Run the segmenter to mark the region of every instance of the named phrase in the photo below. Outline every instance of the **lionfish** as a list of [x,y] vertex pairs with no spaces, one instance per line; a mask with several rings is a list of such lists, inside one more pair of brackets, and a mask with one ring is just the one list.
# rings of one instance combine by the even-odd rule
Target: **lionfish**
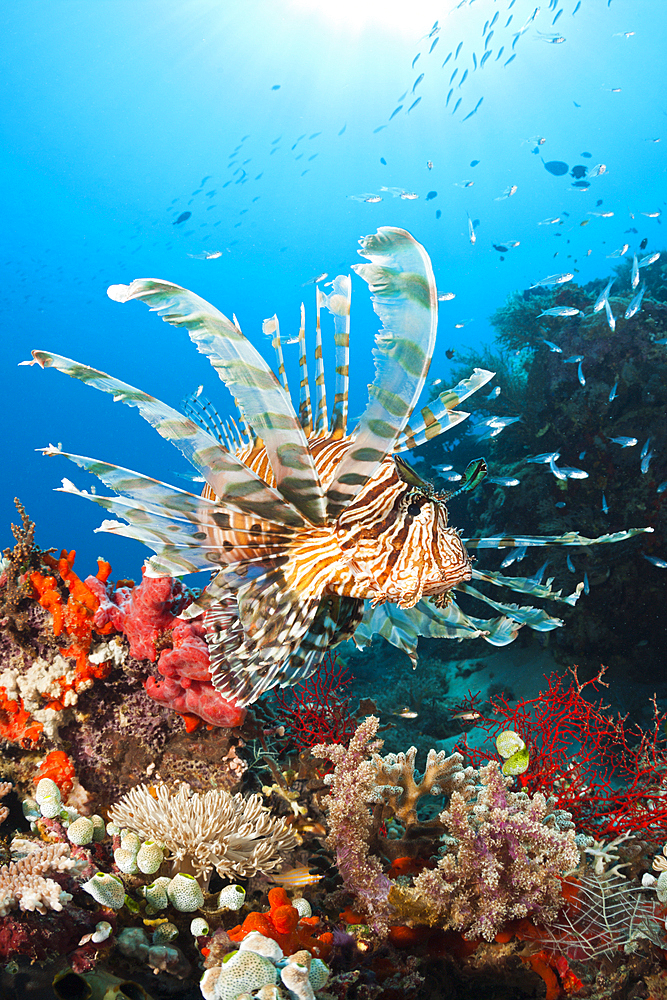
[[[336,276],[329,295],[317,288],[314,400],[310,396],[303,303],[299,335],[300,385],[298,413],[289,394],[277,316],[263,323],[278,356],[279,379],[241,331],[235,315],[232,321],[194,293],[163,280],[141,279],[107,289],[113,301],[141,300],[173,327],[183,326],[233,395],[241,419],[224,421],[194,394],[184,414],[149,395],[98,370],[46,351],[33,351],[33,364],[55,368],[132,406],[192,464],[206,484],[200,496],[122,467],[49,447],[41,450],[48,455],[64,455],[118,494],[111,498],[80,490],[65,478],[61,489],[93,501],[123,521],[106,519],[98,529],[140,540],[154,552],[145,570],[151,576],[174,576],[213,569],[212,579],[181,617],[205,616],[214,688],[243,707],[275,686],[290,686],[310,676],[328,650],[349,637],[362,646],[377,632],[415,659],[418,635],[458,638],[482,637],[497,646],[512,642],[521,626],[547,631],[564,623],[539,609],[496,602],[470,585],[474,579],[574,605],[583,585],[566,598],[546,584],[474,569],[467,549],[543,545],[584,545],[622,540],[645,528],[589,539],[577,534],[464,539],[448,522],[447,502],[457,494],[474,488],[487,474],[483,458],[471,463],[456,491],[438,494],[400,455],[460,423],[469,415],[455,408],[495,375],[480,368],[411,419],[429,369],[436,338],[438,293],[427,251],[406,230],[384,227],[361,240],[359,254],[370,262],[352,266],[371,289],[373,306],[383,325],[375,339],[375,375],[366,409],[351,434],[347,432],[351,276]],[[329,420],[323,361],[320,315],[323,308],[333,315],[335,350],[335,391]],[[500,613],[495,619],[475,619],[463,613],[453,597],[455,591],[473,594]]]

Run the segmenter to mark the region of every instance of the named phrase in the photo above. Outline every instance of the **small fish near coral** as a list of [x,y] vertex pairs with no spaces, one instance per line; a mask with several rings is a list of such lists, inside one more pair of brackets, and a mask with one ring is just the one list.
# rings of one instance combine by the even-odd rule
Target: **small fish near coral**
[[[541,609],[498,602],[471,585],[473,579],[573,606],[582,589],[564,597],[548,584],[476,570],[467,549],[555,545],[582,546],[619,541],[649,529],[633,528],[592,539],[571,531],[564,535],[463,538],[448,522],[448,503],[459,494],[475,488],[487,475],[484,459],[472,461],[454,491],[437,493],[433,485],[421,479],[401,455],[457,425],[469,415],[456,408],[495,374],[479,368],[414,416],[435,347],[438,294],[428,252],[405,230],[385,227],[359,241],[365,262],[352,268],[369,286],[382,327],[375,343],[376,374],[367,408],[351,433],[347,428],[351,277],[339,274],[327,295],[316,286],[315,399],[310,395],[303,305],[298,339],[301,371],[299,403],[295,406],[289,394],[277,318],[270,320],[280,380],[233,321],[192,292],[164,280],[142,279],[108,288],[109,297],[116,302],[142,301],[171,325],[184,328],[238,402],[241,427],[192,402],[183,414],[147,394],[96,369],[46,351],[34,351],[32,364],[55,368],[136,407],[162,437],[172,442],[206,482],[201,496],[112,464],[67,453],[53,446],[43,449],[45,455],[64,455],[120,495],[106,496],[80,490],[66,479],[62,490],[92,501],[121,520],[105,520],[100,529],[140,541],[156,553],[146,563],[147,578],[169,578],[192,572],[216,570],[214,578],[179,616],[186,621],[203,618],[210,654],[212,686],[236,706],[248,706],[273,687],[295,685],[312,674],[327,651],[351,636],[362,647],[378,632],[416,660],[417,637],[482,638],[496,646],[512,642],[522,625],[545,632],[564,624]],[[336,348],[335,392],[329,417],[322,352],[321,314],[332,314]],[[457,606],[454,591],[470,594],[500,613],[495,619],[471,619]],[[572,280],[570,273],[545,277],[537,285],[556,285]]]

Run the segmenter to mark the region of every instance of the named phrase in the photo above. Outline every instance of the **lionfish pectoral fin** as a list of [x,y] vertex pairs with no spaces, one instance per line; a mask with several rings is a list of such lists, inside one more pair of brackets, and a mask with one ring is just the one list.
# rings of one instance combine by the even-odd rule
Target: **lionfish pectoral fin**
[[590,538],[573,531],[557,536],[514,536],[474,537],[461,539],[466,548],[480,548],[499,549],[524,546],[531,547],[539,547],[560,545],[569,546],[586,546],[621,542],[643,533],[650,533],[655,530],[651,527],[633,528],[603,535],[595,538]]
[[549,631],[564,625],[562,620],[551,616],[543,610],[532,607],[497,602],[468,584],[463,583],[456,586],[457,591],[468,594],[485,603],[490,607],[500,612],[505,616],[522,625],[526,625],[533,630],[542,631]]
[[290,398],[261,355],[240,331],[239,327],[201,297],[177,285],[158,279],[137,279],[128,286],[112,285],[107,294],[116,301],[125,302],[134,299],[142,301],[171,325],[185,327],[200,353],[205,355],[236,400],[242,414],[264,444],[276,481],[276,488],[289,504],[293,504],[312,524],[323,524],[326,519],[326,508],[320,480],[303,430],[297,418]]
[[335,519],[372,476],[386,456],[393,452],[396,440],[408,421],[425,381],[433,351],[437,324],[437,292],[430,260],[424,249],[406,230],[382,227],[376,233],[361,240],[360,254],[368,258],[372,263],[355,265],[354,269],[370,286],[374,309],[384,324],[376,338],[374,353],[376,372],[368,404],[353,434],[353,443],[338,467],[327,494],[327,511]]
[[[242,512],[287,524],[301,526],[305,524],[304,517],[294,506],[287,504],[279,492],[271,488],[200,426],[176,410],[139,389],[122,382],[102,372],[62,356],[42,351],[32,351],[35,361],[44,368],[51,367],[113,396],[114,400],[137,407],[141,416],[164,438],[174,444],[184,456],[202,475],[217,497],[233,509]],[[44,449],[45,454],[59,454],[59,449]]]

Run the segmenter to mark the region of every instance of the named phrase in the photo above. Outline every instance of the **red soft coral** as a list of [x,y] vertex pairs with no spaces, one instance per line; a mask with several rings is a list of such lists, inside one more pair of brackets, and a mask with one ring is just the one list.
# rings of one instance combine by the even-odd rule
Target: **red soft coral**
[[332,947],[333,936],[329,931],[316,936],[316,931],[320,929],[321,923],[319,917],[300,918],[285,889],[280,886],[269,890],[268,899],[271,910],[267,913],[251,912],[245,919],[242,925],[238,925],[227,932],[233,942],[241,942],[251,931],[258,931],[265,936],[275,940],[281,947],[286,956],[304,949],[309,951],[313,957],[326,960]]

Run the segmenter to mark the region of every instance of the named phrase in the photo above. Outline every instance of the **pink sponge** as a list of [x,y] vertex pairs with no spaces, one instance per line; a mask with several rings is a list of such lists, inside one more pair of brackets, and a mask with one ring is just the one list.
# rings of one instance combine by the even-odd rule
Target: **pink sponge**
[[179,713],[194,716],[212,726],[231,728],[243,723],[247,711],[224,699],[211,685],[209,655],[203,623],[197,620],[183,621],[176,617],[188,603],[187,590],[180,581],[168,577],[154,578],[144,576],[140,585],[134,588],[122,587],[110,594],[104,584],[91,576],[85,581],[100,602],[94,618],[95,627],[110,623],[126,636],[130,644],[130,653],[134,658],[155,661],[157,657],[156,643],[169,631],[173,648],[163,649],[159,656],[158,669],[165,681],[149,676],[143,685],[151,698]]

